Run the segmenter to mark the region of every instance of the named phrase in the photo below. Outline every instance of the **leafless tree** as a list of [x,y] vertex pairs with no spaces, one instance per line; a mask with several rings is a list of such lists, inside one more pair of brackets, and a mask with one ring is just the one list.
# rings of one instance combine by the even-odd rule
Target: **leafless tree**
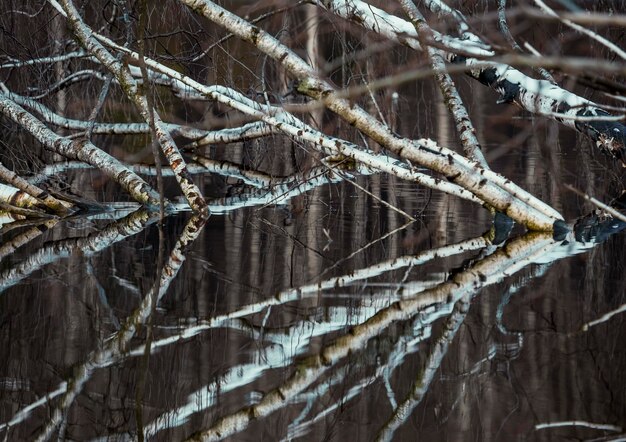
[[[140,176],[146,169],[106,152],[100,141],[112,136],[151,138],[160,148],[191,210],[205,212],[207,202],[192,178],[193,171],[218,172],[204,150],[209,145],[280,136],[300,142],[313,158],[340,158],[481,204],[490,210],[502,212],[532,230],[550,230],[566,228],[561,214],[488,166],[469,115],[450,73],[463,72],[499,93],[499,103],[513,103],[538,116],[553,119],[590,137],[596,146],[618,161],[623,161],[626,131],[619,108],[599,104],[558,86],[553,77],[585,72],[587,79],[603,86],[610,99],[619,101],[620,90],[615,79],[624,74],[624,52],[587,23],[614,23],[619,17],[608,18],[599,11],[579,25],[580,17],[553,9],[539,0],[507,11],[556,21],[602,44],[618,61],[562,56],[543,57],[531,45],[521,48],[508,28],[506,2],[500,1],[498,19],[503,36],[512,48],[492,43],[495,35],[480,33],[475,16],[470,18],[440,1],[427,1],[419,5],[404,0],[390,10],[359,0],[303,2],[280,5],[255,19],[245,19],[218,4],[204,0],[168,2],[161,11],[122,1],[107,4],[102,14],[93,14],[100,4],[50,0],[43,3],[25,3],[4,8],[2,19],[13,36],[3,50],[0,110],[5,118],[5,131],[28,134],[57,156],[50,157],[30,148],[25,158],[40,164],[51,159],[75,160],[97,169],[124,188],[137,201],[149,208],[172,205]],[[428,138],[407,137],[391,128],[373,94],[377,91],[434,74],[457,127],[463,154]],[[382,42],[361,52],[342,54],[341,68],[377,53],[379,46],[400,45],[408,47],[416,59],[425,58],[427,65],[366,79],[362,84],[345,88],[336,86],[320,60],[320,25],[329,22],[360,26]],[[33,168],[12,171],[4,167],[0,176],[6,184],[0,193],[4,205],[22,207],[22,217],[49,214],[62,215],[80,208],[80,202],[52,186],[40,187],[27,179]],[[210,53],[229,39],[240,38],[265,57],[259,84],[246,85],[253,95],[242,93],[226,78],[209,80],[194,73],[198,62],[208,60],[209,71],[219,70],[211,66]],[[228,108],[231,120],[243,123],[220,129],[164,120],[168,102],[186,103],[212,102]],[[306,6],[307,16],[316,25],[307,35],[306,55],[263,29],[263,22]],[[153,35],[160,19],[159,32],[187,35],[194,49],[183,58],[159,53],[158,34]],[[22,28],[51,15],[56,19],[45,24],[54,43],[42,46],[29,38]],[[356,128],[360,142],[333,132],[332,125],[321,124],[320,109]],[[215,42],[205,49],[192,39],[193,32],[214,34]],[[113,106],[130,109],[121,121],[104,121]],[[289,82],[281,86],[266,76],[268,63]],[[232,164],[219,170],[240,177],[252,173]],[[186,28],[164,19],[170,11],[184,19]],[[313,125],[306,122],[305,113],[315,114]],[[325,163],[331,170],[344,162]],[[435,22],[445,23],[444,30],[436,30]],[[160,169],[159,153],[155,151],[155,165]],[[172,60],[185,68],[170,67]],[[542,80],[526,68],[536,69]],[[21,155],[14,148],[10,155]]]

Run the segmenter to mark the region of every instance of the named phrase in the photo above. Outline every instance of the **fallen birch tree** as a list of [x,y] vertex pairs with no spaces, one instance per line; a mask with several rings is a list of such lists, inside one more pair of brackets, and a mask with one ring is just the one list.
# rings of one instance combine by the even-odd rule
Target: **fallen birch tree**
[[[449,18],[457,24],[457,37],[442,35],[429,28],[422,15],[416,27],[410,22],[360,0],[317,0],[318,4],[332,13],[416,50],[422,50],[425,43],[427,50],[437,52],[454,64],[465,64],[468,74],[485,85],[493,88],[500,96],[498,103],[514,103],[531,113],[553,119],[590,137],[600,149],[626,165],[626,126],[622,123],[623,115],[612,115],[597,104],[564,89],[547,80],[537,80],[506,64],[497,62],[492,65],[486,65],[481,62],[495,56],[495,51],[478,36],[471,32],[466,19],[458,10],[451,8],[439,0],[429,0],[425,2],[426,7],[442,19]],[[431,49],[431,44],[444,48],[437,50]]]
[[[159,145],[183,196],[192,211],[207,211],[207,203],[194,179],[197,174],[235,173],[239,165],[214,162],[213,158],[200,159],[205,146],[263,140],[276,136],[302,144],[313,159],[322,156],[342,156],[381,172],[478,203],[493,212],[501,212],[532,230],[557,231],[567,228],[560,213],[488,166],[467,109],[448,70],[462,68],[475,79],[497,90],[501,102],[514,102],[533,114],[548,117],[587,135],[606,153],[623,160],[626,131],[619,115],[612,115],[601,106],[545,80],[537,80],[498,60],[500,54],[469,26],[465,15],[437,0],[428,1],[418,8],[412,1],[400,1],[408,20],[361,0],[310,1],[331,16],[356,24],[385,40],[426,54],[429,64],[456,125],[464,155],[425,137],[410,138],[391,131],[379,110],[370,113],[347,91],[335,86],[323,70],[262,28],[209,0],[179,0],[180,11],[193,11],[230,34],[216,42],[235,37],[248,43],[294,83],[291,93],[277,100],[266,93],[250,96],[220,82],[211,83],[172,67],[145,50],[145,21],[132,27],[123,16],[113,17],[123,21],[124,43],[84,16],[79,3],[68,0],[48,0],[44,9],[66,20],[70,36],[68,53],[50,53],[23,60],[12,57],[0,61],[0,72],[12,72],[42,66],[76,63],[78,67],[39,89],[39,93],[24,93],[15,81],[3,82],[0,98],[0,112],[17,128],[32,135],[39,143],[62,157],[87,163],[121,185],[134,199],[150,208],[156,208],[164,198],[135,173],[143,168],[130,168],[98,146],[92,136],[147,136]],[[224,106],[244,123],[220,129],[198,127],[184,123],[167,121],[155,104],[168,94],[183,103],[212,102]],[[22,205],[24,217],[41,213],[60,215],[81,208],[70,198],[63,198],[6,168],[0,179],[33,198]],[[103,83],[90,116],[64,115],[50,108],[46,101],[80,85]],[[298,100],[308,106],[324,107],[357,130],[363,141],[358,143],[308,123],[296,114]],[[100,121],[99,116],[112,88],[131,104],[140,121]],[[425,15],[433,14],[454,24],[454,30],[449,35],[432,28]],[[272,180],[257,182],[263,171],[241,171],[239,175],[246,185],[273,186]],[[557,20],[559,14],[537,0],[537,8]],[[620,53],[607,39],[592,32],[591,38]],[[54,132],[48,124],[71,132],[65,136]],[[368,140],[385,149],[382,153],[368,146]],[[5,211],[16,205],[4,198]],[[161,169],[158,154],[154,158],[155,170]],[[581,32],[581,25],[565,22],[569,26]],[[319,51],[319,47],[311,43],[309,51]],[[205,50],[194,61],[207,55]]]

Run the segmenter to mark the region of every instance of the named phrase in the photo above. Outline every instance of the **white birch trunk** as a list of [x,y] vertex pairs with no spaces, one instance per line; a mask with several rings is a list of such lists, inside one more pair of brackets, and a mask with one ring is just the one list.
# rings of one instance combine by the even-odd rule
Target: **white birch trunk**
[[[506,64],[485,67],[484,62],[467,54],[474,54],[480,58],[489,57],[495,54],[491,48],[470,32],[464,17],[456,10],[439,1],[427,1],[426,5],[434,12],[446,16],[451,16],[456,20],[463,39],[447,39],[434,33],[434,40],[448,46],[447,58],[454,63],[464,63],[469,69],[470,75],[484,84],[493,88],[500,96],[498,103],[506,103],[513,102],[529,112],[555,120],[590,137],[601,150],[626,164],[626,126],[595,103],[579,96],[547,81],[534,79]],[[414,49],[420,49],[419,37],[412,25],[408,22],[360,0],[317,0],[317,4],[330,12]],[[456,51],[465,55],[456,55]]]
[[[162,75],[161,82],[166,82],[181,95],[195,94],[199,93],[206,97],[217,101],[250,116],[257,118],[280,131],[295,138],[309,143],[326,154],[341,154],[371,167],[417,183],[421,185],[448,193],[481,204],[485,203],[469,191],[455,184],[417,172],[413,169],[385,155],[377,155],[370,151],[362,149],[350,142],[323,134],[280,108],[262,105],[229,88],[222,86],[207,86],[185,76],[176,71],[150,59],[145,57],[146,65],[160,74],[151,74],[151,78]],[[120,46],[105,37],[98,35],[97,38],[109,46],[126,53],[134,59],[138,60],[138,54]]]
[[298,56],[270,35],[215,4],[205,0],[180,0],[185,4],[210,20],[224,27],[277,61],[300,81],[298,91],[321,101],[331,110],[379,143],[402,157],[434,170],[477,196],[490,205],[533,230],[552,230],[556,227],[560,229],[564,227],[561,216],[556,211],[504,178],[453,152],[437,145],[432,140],[419,140],[414,142],[399,138],[386,127],[350,101],[338,97],[332,85],[318,77],[316,72]]
[[63,214],[67,213],[72,206],[72,204],[59,200],[44,190],[39,188],[16,174],[16,173],[8,169],[0,162],[0,178],[6,182],[14,186],[37,200],[44,206],[49,209],[54,213]]
[[[136,104],[144,119],[149,124],[153,120],[159,144],[173,171],[180,187],[192,210],[200,212],[206,210],[206,203],[200,191],[191,179],[186,169],[186,164],[173,139],[156,110],[150,109],[146,97],[126,66],[125,66],[106,50],[93,36],[93,32],[83,21],[71,0],[61,0],[62,10],[66,15],[70,26],[86,50],[100,61],[115,77],[130,100]],[[58,7],[56,0],[48,0],[53,6]]]
[[40,201],[29,194],[20,190],[18,188],[0,183],[0,202],[6,203],[6,204],[22,208],[40,208],[42,205]]
[[152,207],[158,207],[160,196],[145,181],[120,163],[117,159],[104,152],[88,141],[71,140],[60,136],[49,129],[36,118],[14,102],[7,96],[0,92],[0,111],[30,133],[48,149],[70,159],[79,160],[96,167],[119,184],[137,201]]

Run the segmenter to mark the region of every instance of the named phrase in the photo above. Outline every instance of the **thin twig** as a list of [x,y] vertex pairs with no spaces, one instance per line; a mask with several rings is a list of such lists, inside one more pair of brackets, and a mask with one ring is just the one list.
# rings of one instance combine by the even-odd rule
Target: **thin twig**
[[626,222],[626,216],[615,209],[605,204],[593,197],[579,190],[568,184],[564,184],[564,187],[582,197],[586,200],[590,202],[597,207],[605,211],[611,215],[615,218],[620,220]]

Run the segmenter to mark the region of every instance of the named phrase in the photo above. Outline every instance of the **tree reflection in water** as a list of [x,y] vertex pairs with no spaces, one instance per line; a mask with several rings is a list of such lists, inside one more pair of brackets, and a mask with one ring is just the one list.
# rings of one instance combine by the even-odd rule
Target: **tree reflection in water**
[[[116,323],[114,332],[76,362],[61,382],[32,392],[25,390],[10,413],[3,412],[2,430],[7,438],[51,439],[56,434],[70,438],[111,437],[130,440],[139,437],[151,439],[163,437],[215,440],[255,430],[254,422],[263,422],[280,413],[289,421],[267,433],[286,440],[309,436],[351,404],[378,396],[380,413],[369,437],[388,441],[408,423],[428,394],[434,379],[462,379],[481,375],[483,364],[505,357],[511,364],[524,348],[524,333],[507,329],[502,315],[513,294],[528,286],[558,260],[591,250],[626,227],[625,222],[593,213],[577,222],[568,236],[554,239],[552,234],[530,233],[507,240],[511,226],[504,221],[481,236],[360,267],[346,273],[264,295],[256,294],[254,302],[231,303],[232,308],[214,307],[215,313],[190,317],[173,314],[158,307],[187,257],[202,261],[197,243],[207,220],[192,215],[173,246],[158,285],[153,286],[126,319]],[[94,396],[99,372],[122,366],[135,367],[133,360],[149,351],[154,364],[158,356],[195,340],[208,352],[230,351],[220,343],[200,342],[211,331],[221,330],[233,338],[233,349],[247,341],[244,358],[225,358],[217,371],[205,364],[164,375],[151,373],[152,364],[144,375],[149,390],[159,388],[154,379],[169,379],[168,392],[177,385],[188,393],[173,400],[149,401],[143,406],[122,398],[122,408],[142,410],[143,419],[112,419],[86,431],[80,428],[81,395]],[[4,297],[19,296],[13,289],[39,271],[77,254],[88,263],[90,258],[136,237],[156,221],[155,217],[140,209],[120,218],[119,212],[110,213],[114,220],[86,236],[46,242],[22,259],[4,266],[0,279]],[[513,343],[488,346],[483,353],[470,355],[476,366],[456,376],[442,373],[442,365],[472,307],[473,299],[487,288],[530,268],[525,277],[511,285],[501,298],[495,315],[502,341],[513,336]],[[321,185],[356,178],[355,173],[330,173],[313,170],[305,176],[277,185],[269,192],[261,189],[252,194],[231,197],[212,203],[217,213],[286,200]],[[33,227],[25,227],[2,247],[14,253],[38,238]],[[452,263],[452,267],[443,267],[448,277],[437,276],[414,280],[408,276],[437,261]],[[604,422],[595,424],[577,418],[568,427],[585,425],[597,433],[621,431],[621,427]],[[158,317],[155,338],[147,345],[143,331],[155,306]],[[185,382],[186,373],[209,369],[202,384]],[[402,275],[394,285],[375,283],[387,275]],[[340,294],[356,291],[356,303],[342,303]],[[549,415],[535,430],[549,431]],[[469,258],[459,268],[454,256]],[[86,407],[109,407],[97,401]],[[106,290],[101,305],[108,305]],[[325,307],[323,299],[334,300]],[[383,388],[383,398],[375,391]],[[134,293],[143,292],[137,285]],[[414,366],[417,356],[419,369]]]

